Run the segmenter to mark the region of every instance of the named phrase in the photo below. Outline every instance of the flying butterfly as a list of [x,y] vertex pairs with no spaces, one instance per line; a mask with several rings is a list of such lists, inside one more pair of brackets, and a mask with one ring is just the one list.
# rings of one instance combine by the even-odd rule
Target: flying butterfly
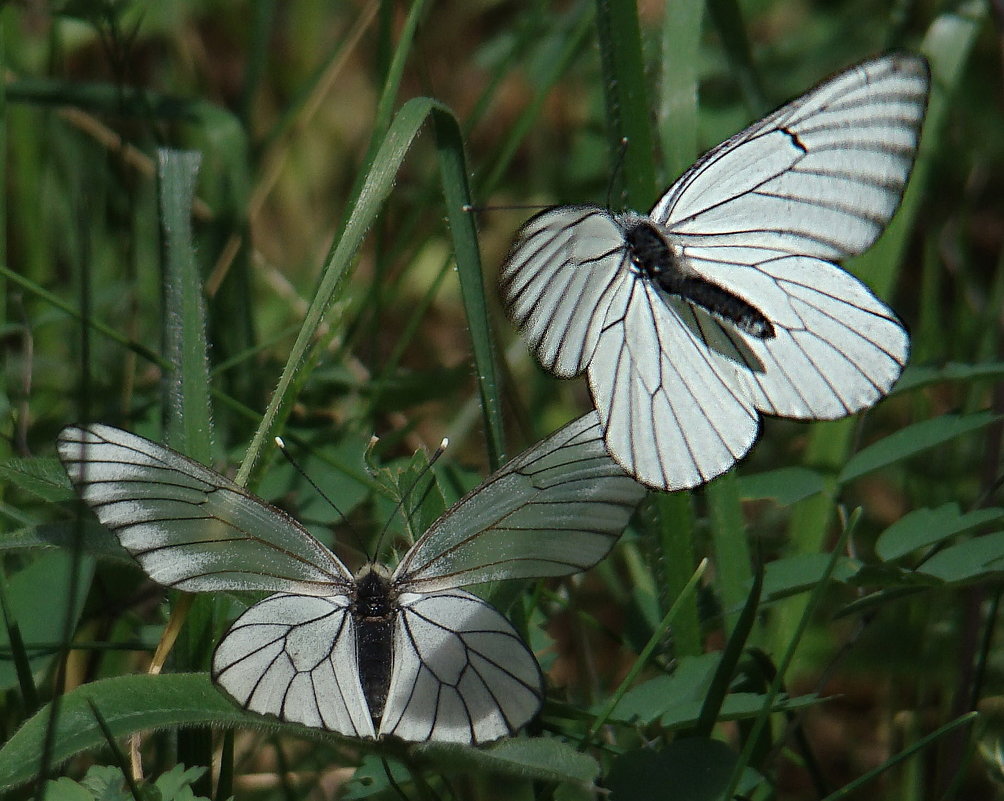
[[674,490],[698,486],[729,469],[748,452],[759,435],[762,414],[806,420],[835,419],[867,408],[889,392],[907,361],[910,337],[896,314],[837,262],[869,249],[896,211],[913,164],[929,90],[929,70],[924,57],[897,51],[843,71],[708,152],[670,187],[647,216],[632,212],[617,214],[596,206],[561,206],[542,211],[523,225],[501,270],[500,285],[506,307],[543,367],[563,378],[585,373],[609,451],[629,473],[650,487]]
[[488,603],[460,587],[497,580],[565,575],[588,569],[608,553],[646,491],[606,454],[597,415],[591,412],[521,454],[450,508],[407,551],[393,571],[371,561],[354,575],[294,518],[252,495],[222,475],[163,445],[107,425],[65,428],[58,437],[58,453],[76,491],[156,583],[190,592],[253,591],[274,593],[248,608],[232,625],[214,650],[212,680],[245,709],[355,737],[480,744],[514,733],[537,713],[542,703],[542,675],[535,658],[509,622]]

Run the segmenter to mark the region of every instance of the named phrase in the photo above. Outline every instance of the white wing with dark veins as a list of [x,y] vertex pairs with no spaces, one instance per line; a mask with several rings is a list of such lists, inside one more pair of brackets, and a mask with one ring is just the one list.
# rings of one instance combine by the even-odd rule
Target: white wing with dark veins
[[58,454],[76,490],[105,526],[114,532],[122,544],[152,579],[163,585],[191,592],[238,590],[330,595],[351,586],[352,577],[340,561],[290,516],[259,499],[220,474],[167,447],[111,426],[97,424],[84,428],[69,426],[58,435]]
[[513,734],[539,711],[543,695],[541,674],[537,662],[510,623],[488,603],[460,589],[441,592],[403,596],[394,633],[393,664],[387,700],[379,729],[379,736],[393,735],[409,741],[433,740],[476,745]]
[[300,595],[276,594],[253,605],[235,621],[218,645],[213,655],[212,674],[213,681],[244,708],[257,713],[273,715],[282,720],[337,732],[349,736],[372,738],[376,735],[360,679],[355,623],[349,610],[350,599],[344,595],[322,598]]
[[435,521],[402,559],[394,573],[393,582],[404,591],[426,592],[504,579],[566,575],[589,568],[605,556],[622,533],[646,490],[626,473],[607,453],[599,420],[595,412],[578,419],[513,459]]

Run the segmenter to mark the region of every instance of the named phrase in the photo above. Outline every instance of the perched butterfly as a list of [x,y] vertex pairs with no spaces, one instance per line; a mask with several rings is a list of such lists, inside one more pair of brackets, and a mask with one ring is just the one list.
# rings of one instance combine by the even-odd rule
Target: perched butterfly
[[645,492],[607,454],[596,414],[591,412],[518,456],[440,517],[404,555],[394,571],[372,562],[354,575],[298,522],[210,469],[162,445],[106,425],[64,428],[58,439],[58,453],[76,490],[155,582],[186,591],[262,591],[276,593],[251,606],[232,625],[215,650],[211,673],[216,684],[246,709],[352,736],[371,738],[391,735],[410,741],[434,740],[478,744],[511,734],[535,716],[542,703],[542,675],[535,659],[509,622],[488,603],[458,587],[503,579],[566,575],[587,569],[608,554]]
[[760,431],[761,413],[799,419],[834,419],[868,408],[891,389],[907,360],[910,338],[896,315],[836,262],[870,248],[897,208],[914,160],[928,93],[930,70],[921,56],[896,52],[847,69],[711,150],[670,187],[647,216],[588,206],[556,206],[533,217],[522,227],[501,272],[501,289],[507,308],[545,369],[566,378],[585,371],[610,453],[630,473],[650,487],[672,490],[696,486],[726,471],[750,450]]

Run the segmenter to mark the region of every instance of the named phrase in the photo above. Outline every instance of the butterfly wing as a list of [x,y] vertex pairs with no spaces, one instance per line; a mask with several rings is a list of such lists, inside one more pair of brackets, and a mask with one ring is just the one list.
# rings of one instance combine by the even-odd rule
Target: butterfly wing
[[755,275],[747,276],[745,287],[762,286],[756,296],[759,310],[772,322],[775,337],[763,339],[749,336],[709,316],[701,332],[707,342],[729,342],[732,348],[711,349],[723,372],[734,373],[735,381],[759,412],[802,419],[835,419],[867,408],[888,393],[904,368],[909,352],[909,335],[897,316],[860,281],[833,263],[805,256],[787,256],[756,263]]
[[839,417],[869,406],[889,391],[905,365],[909,349],[908,335],[896,315],[861,282],[830,262],[864,252],[881,233],[897,209],[914,161],[929,88],[929,70],[922,56],[896,52],[852,67],[708,152],[669,190],[652,211],[651,218],[665,228],[690,270],[754,305],[774,325],[775,337],[758,339],[709,321],[716,339],[746,340],[737,359],[726,357],[723,367],[733,371],[758,410],[787,417],[822,419]]
[[342,594],[322,598],[303,595],[276,594],[252,606],[237,619],[217,646],[213,656],[212,675],[213,681],[244,708],[262,714],[271,714],[283,720],[329,730],[352,736],[374,738],[376,734],[361,684],[355,624],[349,609],[350,599]]
[[600,328],[591,323],[602,318],[618,282],[618,270],[624,251],[623,233],[611,214],[595,206],[564,206],[543,211],[526,222],[518,234],[500,273],[500,291],[510,314],[543,367],[561,377],[572,377],[582,372],[591,360],[599,340]]
[[622,532],[646,491],[617,465],[607,454],[597,413],[586,414],[512,460],[445,513],[422,535],[397,566],[391,581],[405,592],[430,592],[501,579],[565,575],[586,569],[604,557]]
[[728,469],[749,450],[758,435],[761,422],[750,398],[733,380],[730,370],[722,368],[721,359],[710,348],[701,327],[710,317],[692,305],[662,292],[653,282],[641,280],[626,268],[622,269],[613,301],[607,309],[597,347],[587,373],[594,404],[602,421],[606,445],[619,463],[642,483],[661,489],[674,490],[698,486]]
[[431,740],[478,745],[514,733],[538,712],[542,703],[542,678],[538,664],[510,623],[488,603],[465,591],[457,589],[429,594],[402,595],[394,631],[393,664],[386,704],[379,728],[379,736],[392,735],[411,741]]
[[674,184],[649,215],[685,244],[723,248],[726,264],[730,247],[757,249],[767,253],[808,256],[834,261],[865,251],[881,233],[898,206],[914,160],[929,89],[929,69],[923,57],[906,53],[892,53],[855,66],[833,77],[708,152]]
[[351,586],[351,575],[339,560],[290,516],[251,495],[225,477],[165,446],[110,426],[93,425],[86,428],[68,427],[60,433],[57,443],[58,454],[77,492],[153,580],[163,585],[191,592],[230,590],[278,591],[320,596],[335,595]]
[[651,221],[664,233],[685,273],[720,287],[758,311],[773,325],[773,338],[749,335],[680,295],[669,294],[633,268],[625,231],[647,218],[568,206],[542,212],[523,227],[502,271],[503,299],[543,366],[564,377],[586,370],[611,454],[639,481],[664,490],[692,487],[723,473],[748,451],[759,432],[759,412],[799,418],[828,419],[859,411],[889,391],[906,361],[910,343],[901,322],[863,283],[831,263],[869,248],[895,212],[912,166],[926,103],[930,75],[923,57],[894,52],[845,71],[708,152],[672,186],[651,212]]

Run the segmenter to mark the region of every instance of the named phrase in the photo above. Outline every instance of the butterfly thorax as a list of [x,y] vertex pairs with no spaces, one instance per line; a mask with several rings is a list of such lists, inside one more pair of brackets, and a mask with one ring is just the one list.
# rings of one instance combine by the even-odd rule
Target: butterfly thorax
[[718,318],[730,322],[743,331],[759,338],[770,338],[774,336],[773,326],[762,312],[738,296],[694,272],[655,226],[643,218],[630,218],[624,232],[625,240],[633,269],[656,284],[665,292],[693,303]]
[[397,613],[393,590],[386,569],[379,565],[373,564],[363,567],[356,576],[356,588],[351,609],[356,626],[358,662],[363,691],[373,720],[380,721],[387,697],[392,656],[392,637],[394,618]]
[[655,227],[647,221],[638,219],[625,229],[625,238],[633,267],[642,275],[661,284],[664,275],[669,281],[675,276],[682,276],[683,269],[671,246]]

